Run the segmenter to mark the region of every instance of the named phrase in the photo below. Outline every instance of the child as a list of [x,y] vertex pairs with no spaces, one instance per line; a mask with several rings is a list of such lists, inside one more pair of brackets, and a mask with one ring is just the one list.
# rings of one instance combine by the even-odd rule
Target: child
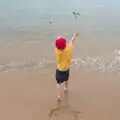
[[68,90],[68,83],[69,75],[71,60],[72,60],[71,55],[73,45],[73,41],[75,40],[78,35],[77,33],[74,33],[72,38],[71,39],[68,43],[68,45],[66,39],[62,37],[57,37],[56,42],[56,46],[55,50],[56,54],[56,75],[57,87],[56,85],[57,89],[57,93],[56,94],[57,100],[61,100],[60,89],[63,84],[64,86],[64,92],[67,92]]

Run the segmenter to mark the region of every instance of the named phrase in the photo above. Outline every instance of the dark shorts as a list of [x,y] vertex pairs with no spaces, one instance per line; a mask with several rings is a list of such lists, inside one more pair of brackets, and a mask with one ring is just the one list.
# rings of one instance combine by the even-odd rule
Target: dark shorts
[[57,69],[56,72],[56,80],[58,84],[60,84],[66,81],[68,81],[69,77],[69,69],[66,71],[61,71]]

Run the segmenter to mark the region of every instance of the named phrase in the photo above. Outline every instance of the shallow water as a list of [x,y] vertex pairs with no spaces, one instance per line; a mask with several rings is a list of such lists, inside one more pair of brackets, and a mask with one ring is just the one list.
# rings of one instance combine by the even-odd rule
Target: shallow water
[[[115,56],[114,50],[120,50],[120,21],[120,11],[119,7],[108,6],[107,7],[105,3],[101,2],[101,6],[103,4],[100,8],[98,1],[92,4],[92,2],[89,7],[85,6],[85,2],[81,2],[79,12],[80,10],[80,15],[76,21],[72,15],[73,8],[69,8],[64,9],[60,12],[59,10],[57,11],[38,13],[40,12],[34,12],[35,8],[34,8],[32,13],[30,8],[26,8],[26,12],[22,7],[20,11],[14,6],[16,10],[13,13],[9,12],[9,15],[3,12],[0,17],[0,71],[7,71],[15,69],[19,69],[39,67],[39,64],[47,66],[52,60],[54,67],[55,65],[54,42],[57,35],[61,34],[69,39],[72,37],[72,33],[76,30],[80,32],[80,35],[78,39],[75,44],[73,56],[73,63],[77,66],[85,66],[83,63],[87,64],[87,66],[96,69],[96,68],[105,71],[108,69],[119,69],[119,60]],[[79,6],[72,1],[70,2],[78,6]],[[52,21],[51,25],[48,21]],[[81,7],[83,3],[84,7]]]

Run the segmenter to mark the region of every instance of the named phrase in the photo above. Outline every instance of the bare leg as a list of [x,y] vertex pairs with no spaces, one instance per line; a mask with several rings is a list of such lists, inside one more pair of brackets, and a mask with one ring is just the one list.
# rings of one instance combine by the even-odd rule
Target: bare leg
[[64,92],[68,92],[68,81],[65,81],[64,84]]
[[61,84],[57,84],[56,87],[57,89],[56,94],[57,100],[61,100],[60,92]]

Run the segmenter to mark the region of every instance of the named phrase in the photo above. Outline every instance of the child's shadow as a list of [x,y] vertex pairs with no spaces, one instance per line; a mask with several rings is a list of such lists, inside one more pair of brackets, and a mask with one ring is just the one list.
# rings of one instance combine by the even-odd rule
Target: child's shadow
[[51,111],[50,109],[49,115],[49,119],[57,119],[55,120],[59,119],[57,118],[62,119],[77,120],[78,120],[78,114],[80,114],[80,112],[78,111],[76,111],[70,106],[69,101],[69,94],[67,93],[65,93],[65,96],[63,101],[57,101],[57,107],[52,109]]

